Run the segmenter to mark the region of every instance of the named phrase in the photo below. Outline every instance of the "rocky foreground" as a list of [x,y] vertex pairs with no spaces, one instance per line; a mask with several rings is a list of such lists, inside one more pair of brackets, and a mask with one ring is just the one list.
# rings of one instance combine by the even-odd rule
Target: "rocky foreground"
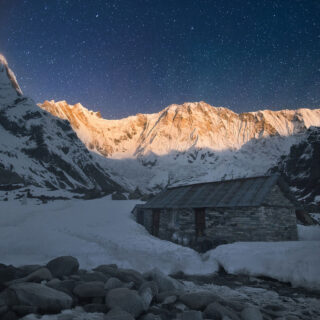
[[[160,270],[156,269],[143,274],[131,269],[123,269],[111,264],[101,265],[91,271],[80,270],[78,260],[70,256],[65,256],[51,260],[46,266],[34,265],[23,266],[18,268],[0,264],[0,319],[11,320],[22,318],[29,319],[29,314],[58,314],[63,310],[76,308],[86,315],[85,319],[90,319],[92,313],[100,313],[105,320],[130,320],[134,319],[149,320],[179,319],[184,320],[218,319],[225,320],[252,320],[275,319],[279,320],[320,319],[319,298],[316,293],[306,296],[288,291],[283,296],[275,292],[266,290],[262,284],[260,289],[249,287],[235,281],[233,286],[225,282],[215,285],[212,277],[207,278],[207,284],[202,283],[205,278],[200,279],[189,277],[180,277],[183,281],[163,274]],[[58,319],[65,319],[63,313]],[[238,285],[238,289],[229,289]],[[66,319],[74,319],[69,315]]]

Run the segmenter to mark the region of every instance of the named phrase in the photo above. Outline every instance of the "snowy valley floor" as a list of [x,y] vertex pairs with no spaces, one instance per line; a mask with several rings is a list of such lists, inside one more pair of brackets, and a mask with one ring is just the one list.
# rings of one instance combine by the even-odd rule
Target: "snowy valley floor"
[[63,255],[71,255],[78,258],[82,268],[90,269],[100,264],[113,263],[125,268],[132,268],[142,272],[157,267],[166,273],[171,274],[181,271],[187,274],[207,274],[217,272],[220,264],[228,273],[237,274],[245,274],[253,276],[266,276],[298,286],[320,290],[320,227],[307,227],[299,226],[299,237],[308,241],[265,243],[261,242],[243,243],[237,243],[221,246],[202,255],[188,248],[179,246],[173,243],[160,240],[152,236],[141,226],[132,219],[130,212],[138,201],[112,201],[109,196],[101,199],[91,200],[77,200],[55,201],[44,204],[39,204],[38,200],[30,199],[24,204],[17,200],[0,201],[0,251],[1,263],[17,265],[44,263],[55,257]]
[[[188,248],[155,238],[132,219],[130,212],[138,201],[112,201],[109,196],[101,199],[91,200],[79,200],[55,201],[44,204],[34,199],[28,199],[24,205],[18,200],[0,201],[0,263],[18,266],[28,264],[44,264],[51,259],[63,255],[71,255],[78,258],[81,268],[90,269],[101,264],[115,263],[120,267],[136,269],[141,272],[147,271],[155,267],[168,274],[181,273],[192,275],[190,279],[185,277],[185,284],[190,291],[208,290],[216,293],[225,298],[237,301],[243,304],[249,303],[263,308],[266,304],[271,311],[270,319],[276,318],[276,313],[296,316],[300,319],[320,319],[320,240],[320,226],[307,227],[299,226],[299,236],[302,241],[268,243],[258,242],[224,245],[201,255]],[[86,315],[80,310],[65,311],[59,316],[44,316],[43,319],[64,319],[64,315],[73,319],[86,319]],[[260,275],[290,283],[293,287],[298,286],[308,289],[295,289],[286,284],[272,285],[272,281],[259,279]],[[232,276],[211,275],[219,270],[220,265]],[[206,281],[197,281],[196,274],[205,275],[211,274]],[[102,314],[92,314],[89,319],[103,319]],[[25,319],[35,319],[32,315]]]

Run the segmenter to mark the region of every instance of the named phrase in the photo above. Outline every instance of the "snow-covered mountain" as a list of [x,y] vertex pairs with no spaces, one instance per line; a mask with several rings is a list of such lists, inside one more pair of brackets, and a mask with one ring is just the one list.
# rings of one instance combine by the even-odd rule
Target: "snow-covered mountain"
[[15,185],[27,187],[39,187],[43,189],[64,190],[63,195],[67,195],[68,191],[96,195],[110,193],[116,190],[122,190],[119,184],[112,180],[106,168],[106,159],[87,150],[85,146],[78,138],[67,121],[59,119],[40,109],[32,99],[24,96],[13,73],[9,68],[6,59],[0,55],[0,178],[0,185],[1,189],[11,188]]
[[40,107],[61,118],[69,121],[80,139],[85,143],[88,148],[110,159],[109,164],[116,172],[121,172],[128,180],[130,189],[136,186],[145,191],[153,191],[171,185],[204,181],[211,181],[226,178],[249,176],[265,174],[272,167],[276,165],[281,157],[288,154],[292,145],[301,142],[306,138],[305,133],[310,126],[320,126],[320,109],[314,110],[307,109],[272,111],[268,110],[238,114],[226,108],[213,107],[203,102],[195,103],[186,103],[182,105],[172,105],[155,114],[141,114],[118,120],[110,120],[102,119],[99,112],[90,111],[80,104],[69,105],[64,101],[57,102],[51,101],[45,101]]
[[51,101],[45,101],[40,107],[61,118],[69,121],[80,139],[86,144],[88,148],[108,157],[119,159],[146,156],[153,153],[158,156],[163,156],[173,152],[184,152],[192,148],[201,149],[209,149],[213,151],[237,150],[253,139],[265,138],[275,136],[288,136],[302,132],[311,126],[320,126],[320,109],[316,110],[305,109],[274,111],[269,110],[237,114],[226,108],[218,107],[213,107],[203,102],[195,103],[186,103],[182,105],[172,105],[155,114],[141,114],[118,120],[110,120],[102,119],[99,112],[90,111],[79,103],[75,105],[69,105],[64,101],[57,102]]

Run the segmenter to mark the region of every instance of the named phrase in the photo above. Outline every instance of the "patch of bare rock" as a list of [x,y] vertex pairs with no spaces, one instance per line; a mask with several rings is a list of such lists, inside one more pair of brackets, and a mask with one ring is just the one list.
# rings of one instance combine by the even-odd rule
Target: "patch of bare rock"
[[79,307],[87,314],[89,319],[91,313],[101,313],[104,320],[168,320],[172,319],[181,320],[202,320],[206,319],[221,320],[265,320],[279,319],[295,320],[304,319],[293,315],[287,314],[285,309],[275,309],[273,305],[262,308],[249,304],[226,299],[219,295],[208,291],[189,292],[183,282],[166,275],[157,269],[142,274],[134,270],[118,268],[115,264],[102,265],[90,271],[79,269],[78,259],[68,256],[53,259],[44,266],[39,265],[16,267],[0,264],[0,319],[9,320],[19,319],[31,314],[41,315],[48,314],[57,314],[64,310]]

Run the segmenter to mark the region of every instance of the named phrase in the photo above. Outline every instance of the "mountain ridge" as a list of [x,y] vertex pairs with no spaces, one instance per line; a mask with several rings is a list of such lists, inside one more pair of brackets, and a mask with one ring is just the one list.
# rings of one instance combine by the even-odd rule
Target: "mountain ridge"
[[[289,154],[294,146],[305,143],[308,139],[311,126],[320,126],[320,109],[313,110],[305,108],[294,110],[286,110],[275,111],[267,110],[238,114],[224,107],[213,107],[203,102],[169,106],[157,113],[151,114],[140,114],[117,120],[102,119],[101,114],[87,109],[80,104],[70,106],[64,101],[58,102],[46,101],[41,107],[53,114],[69,121],[80,139],[85,143],[88,148],[108,158],[108,165],[116,172],[120,172],[126,179],[129,190],[138,187],[143,193],[154,193],[171,186],[263,175],[269,174],[271,169],[277,172],[283,172],[281,160],[289,158],[294,162],[294,155]],[[309,191],[300,184],[298,188],[288,173],[287,177],[294,192],[299,199]],[[310,204],[320,191],[315,188],[312,197],[307,198]],[[304,181],[311,181],[312,177],[306,175]]]
[[243,145],[253,139],[277,135],[284,136],[292,135],[303,132],[311,126],[320,126],[320,109],[312,109],[303,108],[295,110],[287,110],[273,111],[267,110],[243,113],[238,114],[227,108],[221,107],[213,107],[204,102],[188,103],[181,105],[172,104],[159,112],[151,114],[139,114],[116,120],[103,119],[100,114],[87,109],[79,103],[73,106],[69,105],[64,101],[55,102],[51,100],[38,105],[43,109],[61,118],[68,120],[79,137],[86,145],[90,149],[110,158],[133,158],[153,153],[157,155],[165,155],[172,151],[183,152],[193,147],[202,148],[208,148],[217,151],[232,149],[238,149]]

